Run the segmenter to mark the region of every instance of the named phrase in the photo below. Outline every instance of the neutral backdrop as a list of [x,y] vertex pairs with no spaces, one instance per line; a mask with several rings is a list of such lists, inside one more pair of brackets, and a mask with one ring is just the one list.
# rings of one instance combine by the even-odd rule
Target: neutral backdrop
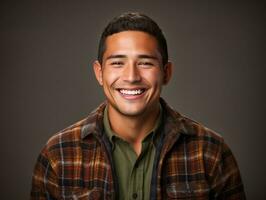
[[265,3],[261,1],[176,1],[143,1],[138,0],[132,1],[118,0],[106,1],[101,0],[93,1],[66,1],[45,0],[23,1],[1,1],[0,6],[0,107],[1,133],[0,148],[1,152],[0,177],[0,198],[5,200],[29,199],[32,170],[39,152],[49,138],[58,131],[85,117],[98,105],[104,100],[103,94],[94,77],[92,69],[92,64],[96,57],[99,38],[104,27],[111,18],[125,11],[137,11],[145,13],[153,18],[162,28],[168,41],[170,58],[174,65],[174,73],[173,78],[169,85],[165,87],[162,95],[175,109],[187,116],[206,125],[223,136],[235,155],[240,168],[248,199],[262,200],[266,198],[265,185],[266,172],[265,151],[266,141],[265,122],[265,34]]

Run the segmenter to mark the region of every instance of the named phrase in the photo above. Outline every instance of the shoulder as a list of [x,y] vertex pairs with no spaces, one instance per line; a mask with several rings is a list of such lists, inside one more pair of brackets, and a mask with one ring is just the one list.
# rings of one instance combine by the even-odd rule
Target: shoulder
[[204,141],[208,143],[211,143],[219,145],[223,143],[224,143],[224,139],[220,134],[213,130],[207,127],[201,123],[191,119],[184,116],[182,116],[182,122],[184,129],[185,134],[189,135],[190,137],[195,139],[195,138],[201,141]]
[[[183,116],[183,121],[185,128],[187,132],[184,136],[187,145],[187,149],[190,154],[190,156],[197,155],[198,159],[200,156],[205,163],[205,167],[208,172],[213,175],[214,168],[219,166],[223,164],[228,166],[237,166],[235,158],[230,148],[226,143],[224,139],[221,135],[214,131],[208,128],[202,124]],[[238,167],[231,167],[236,168]]]
[[73,143],[77,142],[81,140],[81,131],[83,126],[86,125],[86,119],[83,119],[64,129],[56,133],[51,137],[49,139],[46,144],[46,148],[48,149],[52,149],[55,148],[61,144],[66,143]]
[[164,110],[164,124],[167,133],[168,132],[172,132],[172,130],[176,130],[175,133],[187,136],[186,138],[190,138],[194,140],[204,141],[216,144],[220,144],[224,142],[224,140],[222,136],[216,132],[208,128],[202,124],[181,114],[171,107],[162,99],[161,100],[161,104]]
[[106,105],[102,104],[89,114],[86,118],[79,121],[56,133],[51,137],[50,137],[45,146],[46,151],[52,151],[64,148],[69,148],[69,147],[73,148],[79,145],[82,140],[87,136],[93,133],[98,132],[99,132],[99,125],[100,127],[99,121],[101,121],[103,110],[105,106]]

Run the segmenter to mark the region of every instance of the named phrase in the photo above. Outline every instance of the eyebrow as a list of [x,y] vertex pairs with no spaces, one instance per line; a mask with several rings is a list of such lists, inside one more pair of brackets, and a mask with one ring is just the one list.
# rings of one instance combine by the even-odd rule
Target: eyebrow
[[126,55],[118,54],[114,54],[109,56],[106,58],[106,60],[116,58],[126,58]]
[[157,57],[152,55],[141,54],[137,56],[139,57],[137,58],[144,58],[157,60],[159,59]]
[[[145,58],[150,59],[159,60],[156,56],[144,54],[140,54],[136,57],[141,58]],[[106,59],[106,60],[110,59],[119,58],[125,58],[128,56],[121,54],[115,54],[108,56]]]

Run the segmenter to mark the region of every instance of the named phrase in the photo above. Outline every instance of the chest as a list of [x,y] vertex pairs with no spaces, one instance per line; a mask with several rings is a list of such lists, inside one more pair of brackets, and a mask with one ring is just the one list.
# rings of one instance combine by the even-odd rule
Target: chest
[[156,190],[158,199],[209,199],[210,193],[210,187],[208,181],[208,177],[206,169],[206,161],[204,157],[203,150],[201,145],[197,143],[188,143],[181,140],[176,144],[172,148],[160,161],[157,173],[157,186]]

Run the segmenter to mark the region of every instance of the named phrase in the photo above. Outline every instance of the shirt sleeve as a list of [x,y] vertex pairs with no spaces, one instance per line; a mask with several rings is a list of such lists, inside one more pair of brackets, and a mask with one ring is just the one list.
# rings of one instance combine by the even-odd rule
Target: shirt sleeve
[[52,200],[57,199],[58,195],[58,180],[55,172],[54,171],[48,158],[46,149],[43,150],[38,157],[33,173],[31,191],[31,200]]
[[235,158],[228,146],[224,143],[222,143],[221,146],[220,150],[218,154],[212,171],[211,182],[211,199],[237,200],[245,200],[246,198],[242,181],[239,169]]

